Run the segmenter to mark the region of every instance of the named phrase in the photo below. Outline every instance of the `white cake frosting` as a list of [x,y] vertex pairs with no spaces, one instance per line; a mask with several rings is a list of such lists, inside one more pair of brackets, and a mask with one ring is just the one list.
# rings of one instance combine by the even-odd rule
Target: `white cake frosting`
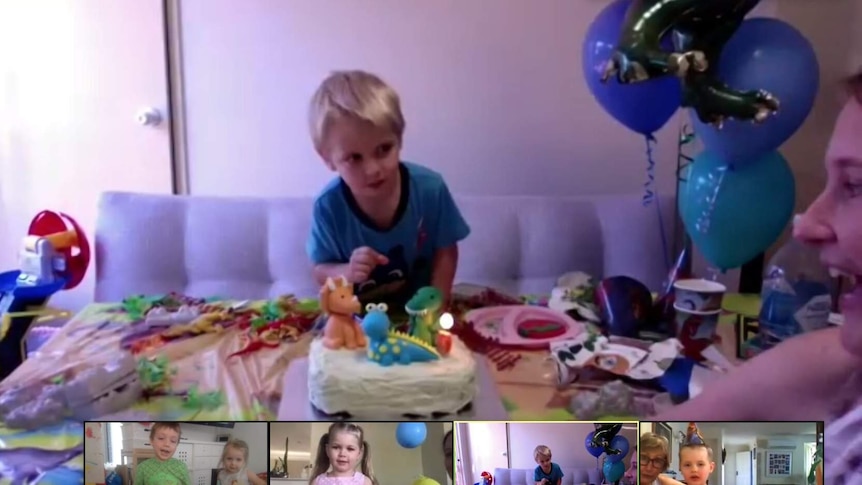
[[316,408],[328,414],[347,412],[354,418],[377,419],[398,419],[405,414],[428,416],[434,413],[456,413],[472,402],[477,393],[476,363],[472,352],[454,335],[450,354],[435,361],[414,363],[407,365],[394,364],[390,366],[383,366],[368,359],[366,351],[332,350],[324,347],[320,338],[312,342],[309,357],[309,398]]

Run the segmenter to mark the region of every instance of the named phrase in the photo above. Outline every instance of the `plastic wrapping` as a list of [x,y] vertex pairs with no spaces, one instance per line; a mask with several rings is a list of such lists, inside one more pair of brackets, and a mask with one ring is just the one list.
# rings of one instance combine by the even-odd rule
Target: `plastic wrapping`
[[769,263],[764,276],[761,298],[762,303],[759,319],[759,343],[762,348],[768,348],[790,337],[802,333],[824,328],[828,325],[829,314],[832,307],[832,283],[827,268],[821,264],[816,250],[792,240],[776,253]]

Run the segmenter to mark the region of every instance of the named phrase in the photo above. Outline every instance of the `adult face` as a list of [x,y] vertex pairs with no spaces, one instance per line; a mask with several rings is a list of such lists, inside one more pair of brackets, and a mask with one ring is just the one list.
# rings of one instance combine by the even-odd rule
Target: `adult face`
[[649,485],[656,481],[659,475],[667,469],[667,455],[659,449],[644,449],[639,453],[640,475],[640,479],[639,483],[643,485]]
[[819,249],[821,261],[834,270],[850,277],[855,287],[842,297],[840,304],[845,323],[841,328],[842,343],[847,351],[862,358],[862,213],[862,130],[862,102],[853,98],[845,106],[838,118],[826,154],[827,183],[823,191],[802,215],[797,216],[794,222],[794,236],[801,241]]

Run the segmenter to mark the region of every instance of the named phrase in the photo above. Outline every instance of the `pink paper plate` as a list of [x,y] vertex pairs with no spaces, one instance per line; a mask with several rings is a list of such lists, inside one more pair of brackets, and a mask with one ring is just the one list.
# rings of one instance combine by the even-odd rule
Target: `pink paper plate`
[[[465,318],[481,336],[497,341],[500,345],[528,349],[548,349],[551,342],[570,339],[574,338],[586,330],[584,323],[575,320],[565,313],[544,307],[525,305],[510,305],[483,308],[472,310],[466,314]],[[519,333],[519,329],[529,329],[532,336],[523,335]]]

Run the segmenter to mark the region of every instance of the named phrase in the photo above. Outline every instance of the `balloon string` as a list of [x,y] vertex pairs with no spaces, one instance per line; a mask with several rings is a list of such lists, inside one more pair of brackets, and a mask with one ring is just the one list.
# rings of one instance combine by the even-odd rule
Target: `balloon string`
[[[705,234],[709,232],[712,216],[714,212],[716,202],[720,192],[726,174],[729,168],[727,167],[720,168],[718,177],[711,195],[706,198],[707,206],[701,215],[701,217],[696,224],[696,229],[700,232]],[[714,178],[714,175],[709,176]]]
[[647,180],[644,185],[645,189],[645,193],[643,197],[643,202],[644,206],[647,206],[655,200],[656,194],[654,189],[655,181],[655,162],[653,156],[653,145],[656,141],[655,137],[651,134],[645,135],[647,163]]
[[645,189],[645,193],[643,197],[643,204],[645,208],[655,201],[659,224],[659,230],[662,241],[662,246],[666,271],[670,271],[671,265],[667,239],[660,202],[657,189],[655,189],[655,162],[653,156],[653,145],[656,141],[655,137],[651,134],[645,135],[647,163],[647,180],[644,185]]

